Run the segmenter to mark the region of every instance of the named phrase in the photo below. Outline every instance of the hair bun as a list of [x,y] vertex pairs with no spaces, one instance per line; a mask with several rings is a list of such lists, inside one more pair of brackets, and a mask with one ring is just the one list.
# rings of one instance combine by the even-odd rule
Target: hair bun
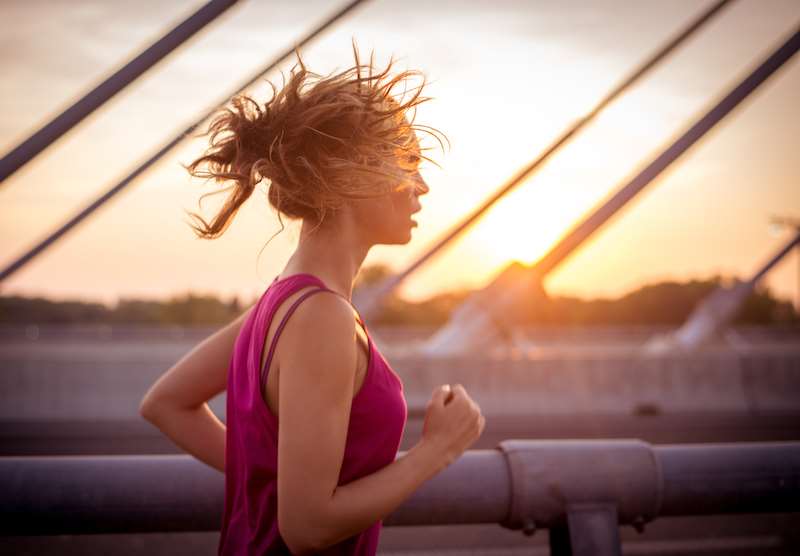
[[[298,63],[291,69],[289,80],[280,91],[269,81],[273,97],[262,106],[247,94],[236,94],[230,104],[215,115],[204,134],[210,134],[210,146],[204,154],[185,167],[192,176],[233,183],[232,192],[210,224],[197,214],[188,213],[200,225],[190,224],[199,237],[212,239],[224,233],[238,210],[262,179],[269,180],[268,200],[277,211],[293,219],[311,219],[321,223],[327,211],[341,207],[346,200],[380,196],[393,189],[406,171],[403,161],[412,155],[429,160],[421,152],[415,131],[420,130],[434,136],[442,144],[434,128],[413,126],[417,105],[431,99],[420,95],[425,83],[425,75],[418,71],[403,71],[392,77],[390,73],[394,60],[381,73],[373,74],[373,53],[368,65],[361,65],[354,40],[355,66],[339,73],[323,77],[307,70],[297,50]],[[409,100],[395,99],[394,88],[415,75],[423,79]],[[410,120],[407,116],[413,107],[414,115]],[[228,188],[201,196],[225,192]]]

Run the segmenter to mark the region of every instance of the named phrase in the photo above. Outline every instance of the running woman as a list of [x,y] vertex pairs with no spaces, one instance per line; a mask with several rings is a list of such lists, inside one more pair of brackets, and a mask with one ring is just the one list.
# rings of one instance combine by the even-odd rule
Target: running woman
[[[437,386],[427,406],[421,439],[400,457],[396,458],[408,414],[402,381],[378,349],[351,300],[354,281],[371,246],[408,244],[422,195],[430,191],[417,167],[424,157],[416,136],[416,129],[435,135],[425,126],[414,126],[408,111],[429,98],[420,95],[425,79],[409,100],[395,98],[394,89],[419,72],[405,71],[393,76],[391,59],[385,70],[375,74],[371,55],[369,65],[361,65],[354,41],[355,67],[324,77],[308,71],[300,57],[280,91],[272,84],[272,98],[263,105],[243,93],[211,121],[209,150],[185,168],[193,175],[230,184],[227,201],[210,223],[192,213],[197,236],[212,239],[222,234],[261,180],[269,181],[268,200],[279,216],[301,221],[299,244],[281,273],[271,282],[257,302],[234,321],[199,344],[154,383],[142,400],[140,413],[189,454],[225,473],[225,501],[218,552],[222,555],[307,554],[372,556],[376,553],[382,521],[423,484],[457,459],[482,433],[485,422],[479,408],[460,384]],[[214,416],[206,402],[226,389],[226,424]]]

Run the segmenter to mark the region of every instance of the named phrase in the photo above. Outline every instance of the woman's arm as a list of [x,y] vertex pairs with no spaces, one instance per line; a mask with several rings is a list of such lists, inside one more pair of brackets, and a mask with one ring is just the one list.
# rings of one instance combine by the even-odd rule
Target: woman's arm
[[362,531],[388,515],[425,482],[447,466],[476,438],[483,426],[478,408],[458,385],[452,401],[445,407],[445,389],[437,390],[429,406],[435,418],[430,422],[427,414],[425,430],[436,429],[437,435],[423,434],[423,439],[403,456],[376,472],[338,487],[352,401],[357,360],[354,319],[350,306],[337,296],[320,294],[311,297],[299,306],[281,334],[279,397],[278,472],[278,524],[281,535],[294,554],[314,553]]
[[224,473],[225,426],[214,414],[206,402],[227,387],[227,374],[234,343],[242,324],[250,313],[252,307],[235,320],[204,340],[161,376],[145,394],[140,404],[140,414],[152,423],[181,448],[201,461]]

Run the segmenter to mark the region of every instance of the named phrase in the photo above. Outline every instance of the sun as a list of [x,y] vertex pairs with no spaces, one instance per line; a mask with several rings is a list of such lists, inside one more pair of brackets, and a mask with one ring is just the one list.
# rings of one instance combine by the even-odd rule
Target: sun
[[519,188],[513,191],[490,208],[470,233],[471,239],[487,265],[493,266],[502,265],[514,260],[530,266],[547,252],[572,224],[577,213],[576,208],[570,199],[547,194],[547,183],[527,188],[523,183]]

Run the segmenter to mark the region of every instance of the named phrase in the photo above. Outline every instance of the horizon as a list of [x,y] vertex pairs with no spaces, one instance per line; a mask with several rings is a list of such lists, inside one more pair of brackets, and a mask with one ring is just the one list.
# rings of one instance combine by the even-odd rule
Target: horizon
[[[43,299],[48,302],[59,303],[75,302],[88,304],[93,303],[99,303],[111,308],[116,307],[122,301],[152,302],[163,303],[184,299],[191,296],[198,298],[215,298],[223,303],[232,302],[235,296],[238,303],[243,303],[258,299],[259,293],[249,299],[236,293],[226,296],[213,291],[187,290],[174,292],[162,297],[139,297],[122,293],[113,302],[106,302],[101,299],[84,297],[67,297],[19,296],[28,299]],[[609,301],[617,301],[640,290],[665,284],[676,284],[684,286],[697,282],[709,283],[718,278],[720,285],[728,287],[734,281],[744,281],[743,277],[724,275],[716,275],[705,277],[691,277],[684,281],[663,280],[639,284],[634,288],[614,296],[585,297],[566,294],[547,294],[550,299],[569,299],[584,302]],[[438,290],[431,297],[413,300],[401,300],[408,303],[415,304],[428,302],[438,296],[462,293],[464,289],[452,289],[450,290]],[[776,296],[776,292],[769,288],[769,294],[779,302],[787,302],[794,306],[793,299]],[[761,287],[770,287],[759,282],[754,289],[754,293],[758,292]],[[14,296],[17,294],[7,295],[0,292],[0,299]]]
[[[323,74],[351,65],[351,36],[356,38],[362,58],[374,48],[378,67],[394,54],[400,68],[421,69],[430,79],[424,94],[435,97],[419,107],[416,122],[443,130],[453,149],[428,153],[442,168],[423,162],[421,171],[430,186],[409,245],[374,247],[362,265],[384,264],[401,271],[459,219],[514,175],[651,53],[713,2],[688,0],[668,3],[476,3],[457,11],[448,3],[371,1],[301,52],[310,70]],[[774,215],[800,218],[800,105],[800,63],[796,55],[545,280],[545,289],[553,298],[612,299],[648,284],[732,275],[746,280],[791,237],[787,230],[771,235],[768,220]],[[726,8],[713,22],[611,105],[532,177],[511,192],[452,245],[407,280],[397,293],[412,303],[452,290],[480,288],[514,259],[530,265],[591,209],[612,193],[736,83],[800,22],[800,5],[791,1],[760,2],[741,0]],[[112,184],[280,50],[284,49],[338,7],[329,3],[279,3],[283,10],[253,2],[236,6],[133,83],[0,186],[0,242],[5,266]],[[198,242],[183,220],[183,210],[196,210],[200,194],[223,189],[189,177],[180,166],[202,152],[208,137],[187,141],[50,250],[5,281],[0,294],[99,301],[113,305],[121,298],[167,298],[189,291],[212,291],[221,298],[253,299],[281,271],[297,239],[298,225],[292,222],[259,253],[280,225],[266,202],[264,182],[242,208],[225,235],[211,243]],[[2,35],[0,53],[7,78],[1,90],[0,148],[5,153],[205,2],[155,3],[151,5],[100,2],[58,3],[40,1],[5,6],[13,26]],[[762,281],[777,298],[797,304],[800,248],[796,248]],[[224,194],[206,198],[200,211],[206,218],[224,201]],[[247,90],[263,101],[267,86]],[[279,67],[285,72],[295,63],[291,58]],[[266,76],[280,84],[279,71]]]

